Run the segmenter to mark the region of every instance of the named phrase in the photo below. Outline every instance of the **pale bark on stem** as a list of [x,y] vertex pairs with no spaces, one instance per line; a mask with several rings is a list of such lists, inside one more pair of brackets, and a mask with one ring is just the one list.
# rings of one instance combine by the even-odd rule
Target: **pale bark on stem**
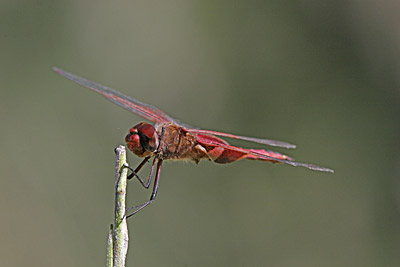
[[111,224],[110,226],[108,238],[107,243],[107,267],[113,267],[113,233],[113,225]]
[[[113,267],[125,267],[125,263],[128,246],[128,231],[126,219],[125,215],[126,209],[125,198],[126,200],[126,195],[127,177],[128,171],[126,160],[126,151],[125,147],[121,145],[115,149],[116,154],[115,189],[115,209],[114,213],[115,217],[114,222],[112,233],[112,242],[110,242],[112,246]],[[107,264],[110,264],[111,260],[107,260]],[[109,249],[106,254],[110,255]]]

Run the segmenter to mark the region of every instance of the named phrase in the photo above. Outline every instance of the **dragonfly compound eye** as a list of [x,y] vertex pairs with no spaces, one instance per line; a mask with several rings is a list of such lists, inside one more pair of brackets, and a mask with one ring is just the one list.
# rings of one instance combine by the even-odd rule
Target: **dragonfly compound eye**
[[153,125],[146,123],[140,123],[137,125],[133,127],[137,129],[138,134],[140,138],[140,142],[144,149],[149,152],[154,152],[157,150],[159,142],[158,139],[158,135]]

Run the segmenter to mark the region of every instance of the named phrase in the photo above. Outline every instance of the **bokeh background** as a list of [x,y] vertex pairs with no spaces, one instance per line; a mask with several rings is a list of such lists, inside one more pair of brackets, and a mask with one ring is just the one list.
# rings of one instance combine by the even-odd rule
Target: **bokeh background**
[[[400,266],[400,144],[399,78],[400,74],[400,6],[398,1],[349,0],[345,1],[274,1],[26,1],[2,0],[0,4],[0,137],[0,211],[0,258],[3,266],[104,266],[107,231],[113,217],[114,147],[122,143],[128,129],[143,119],[109,102],[102,97],[54,73],[50,67],[56,66],[112,87],[140,100],[157,106],[184,122],[202,128],[288,141],[299,145],[295,150],[276,149],[304,162],[309,162],[336,169],[333,175],[279,164],[245,161],[224,165],[202,162],[198,164],[173,162],[164,165],[157,202],[129,220],[130,240],[127,266]],[[146,201],[150,194],[132,181],[128,186],[129,202],[133,205]],[[243,147],[262,147],[245,142],[232,142]],[[131,167],[139,163],[137,156],[129,155]]]

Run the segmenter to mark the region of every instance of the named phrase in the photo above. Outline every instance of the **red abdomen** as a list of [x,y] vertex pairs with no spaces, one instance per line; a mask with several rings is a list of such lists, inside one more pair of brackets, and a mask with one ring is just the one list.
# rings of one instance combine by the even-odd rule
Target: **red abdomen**
[[247,149],[241,148],[240,151],[233,149],[229,149],[229,145],[226,141],[216,137],[215,136],[197,135],[197,140],[206,150],[209,156],[214,162],[223,164],[226,163],[230,163],[238,160],[245,159],[257,160],[268,161],[276,163],[279,162],[274,160],[274,158],[284,160],[292,160],[292,158],[274,151],[267,150],[261,149]]

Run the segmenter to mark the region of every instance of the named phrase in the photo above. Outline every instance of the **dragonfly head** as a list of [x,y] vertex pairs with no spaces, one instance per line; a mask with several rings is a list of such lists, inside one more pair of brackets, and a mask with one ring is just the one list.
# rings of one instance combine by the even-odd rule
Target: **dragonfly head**
[[140,157],[145,157],[150,155],[156,151],[158,147],[159,142],[158,137],[156,130],[153,125],[143,122],[141,122],[130,129],[128,134],[125,138],[128,148],[135,154]]

